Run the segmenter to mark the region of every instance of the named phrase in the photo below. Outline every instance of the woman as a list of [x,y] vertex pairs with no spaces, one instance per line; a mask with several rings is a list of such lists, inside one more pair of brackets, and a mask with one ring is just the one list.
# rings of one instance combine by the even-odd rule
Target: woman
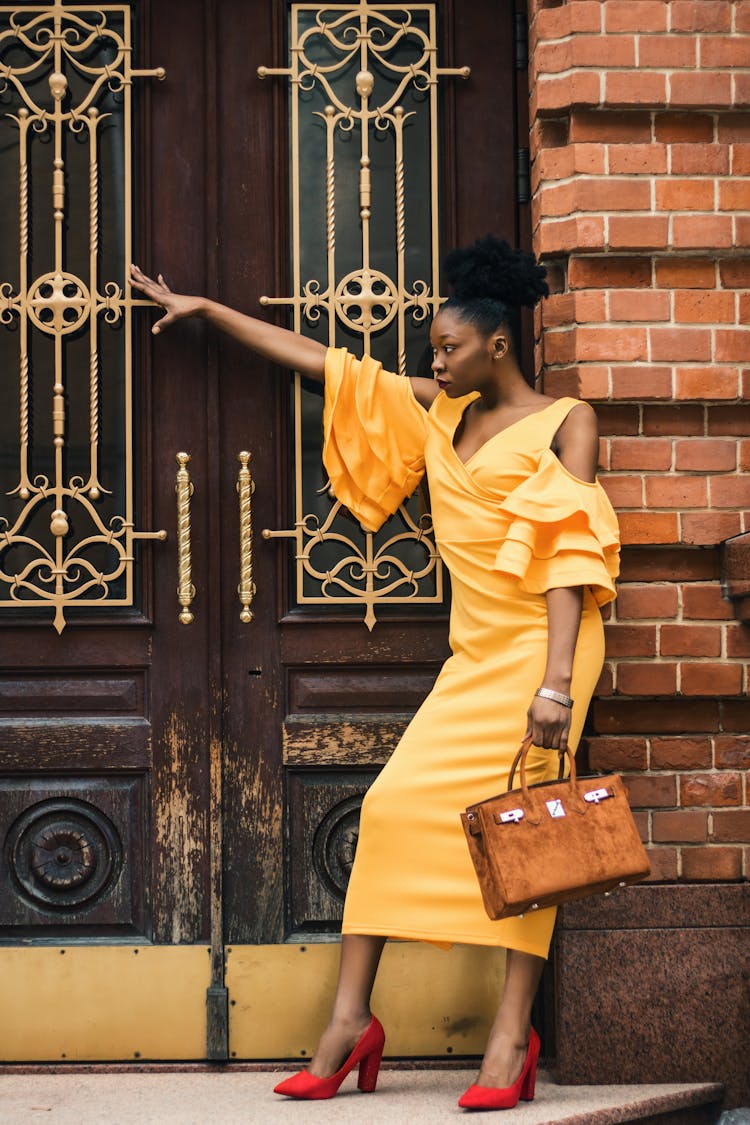
[[530,782],[556,776],[557,759],[547,751],[575,749],[604,657],[600,606],[613,598],[619,548],[615,516],[596,478],[598,439],[594,411],[574,398],[555,400],[530,389],[519,368],[514,331],[520,306],[532,306],[549,291],[535,259],[489,236],[448,256],[445,270],[455,292],[434,318],[430,333],[433,379],[394,377],[368,356],[358,361],[348,354],[200,298],[172,294],[161,277],[154,283],[133,266],[132,283],[167,310],[154,333],[187,316],[201,316],[267,358],[325,383],[324,462],[335,493],[367,529],[375,530],[413,490],[427,465],[436,538],[452,579],[451,658],[363,803],[358,849],[345,903],[339,979],[331,1017],[309,1068],[280,1083],[276,1092],[306,1100],[330,1097],[357,1064],[360,1090],[374,1090],[384,1041],[383,1029],[368,1006],[385,938],[498,945],[507,948],[505,986],[478,1078],[458,1103],[467,1108],[507,1108],[532,1097],[540,1041],[530,1025],[531,1009],[554,926],[554,909],[495,922],[487,918],[458,815],[464,807],[504,789],[513,756],[526,733],[534,740],[527,764]]

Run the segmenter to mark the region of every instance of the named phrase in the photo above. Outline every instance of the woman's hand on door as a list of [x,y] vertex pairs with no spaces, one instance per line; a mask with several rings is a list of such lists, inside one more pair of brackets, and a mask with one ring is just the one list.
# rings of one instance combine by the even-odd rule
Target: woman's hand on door
[[178,294],[172,292],[161,274],[154,280],[143,273],[139,267],[133,264],[130,271],[132,285],[165,310],[165,315],[152,326],[152,333],[156,334],[181,319],[202,315],[202,307],[205,303],[203,298]]
[[131,283],[150,299],[165,308],[165,316],[155,323],[151,332],[158,333],[178,320],[193,316],[201,317],[251,350],[288,369],[292,369],[319,382],[324,382],[326,347],[313,339],[247,315],[209,299],[172,293],[160,273],[155,281],[142,272],[139,267],[131,265]]

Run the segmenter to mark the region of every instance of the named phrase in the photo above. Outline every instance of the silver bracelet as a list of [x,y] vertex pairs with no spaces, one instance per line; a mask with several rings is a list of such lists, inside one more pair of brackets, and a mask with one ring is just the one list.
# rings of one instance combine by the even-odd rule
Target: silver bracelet
[[569,709],[573,708],[573,699],[566,695],[544,687],[540,687],[535,693],[535,695],[544,698],[549,699],[558,703]]

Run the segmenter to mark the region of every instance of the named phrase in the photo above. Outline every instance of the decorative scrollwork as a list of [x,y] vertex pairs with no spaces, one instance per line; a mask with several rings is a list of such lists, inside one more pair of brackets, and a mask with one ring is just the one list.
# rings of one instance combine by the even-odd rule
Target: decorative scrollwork
[[[145,76],[164,77],[164,70],[139,70],[132,68],[131,17],[128,6],[67,5],[57,1],[32,6],[0,7],[0,82],[14,109],[1,120],[17,133],[19,258],[18,283],[0,282],[0,324],[18,329],[19,417],[18,485],[9,492],[22,506],[12,518],[0,517],[0,586],[8,589],[0,605],[27,608],[45,603],[54,607],[54,626],[61,633],[67,606],[133,605],[135,541],[167,534],[135,531],[132,449],[132,308],[149,302],[132,298],[126,278],[132,256],[131,93],[133,79]],[[125,431],[120,443],[126,448],[125,485],[116,498],[121,514],[105,516],[94,506],[111,491],[100,481],[100,331],[102,323],[111,325],[123,319],[124,409],[117,414]],[[101,111],[101,102],[118,93],[117,111],[122,117],[123,214],[122,282],[100,279],[100,203],[99,126],[114,113]],[[67,443],[65,338],[88,334],[88,402],[89,475],[65,477],[65,451]],[[66,136],[70,133],[86,140],[89,271],[86,280],[65,268],[65,231],[70,218],[66,195]],[[31,147],[35,137],[49,139],[52,196],[46,196],[52,233],[53,261],[36,278],[31,255]],[[50,402],[31,404],[32,345],[35,332],[54,339],[54,377]],[[32,404],[40,414],[46,405],[52,419],[51,475],[32,474]],[[49,508],[49,542],[39,538],[39,512]],[[112,594],[113,582],[122,578],[124,592]]]
[[333,807],[319,824],[314,836],[312,850],[313,863],[316,873],[332,897],[340,901],[344,900],[349,879],[354,861],[359,831],[359,824],[363,794],[345,799]]
[[42,801],[27,808],[10,828],[7,843],[7,856],[18,890],[32,905],[77,910],[92,905],[116,880],[121,870],[123,850],[118,832],[107,816],[92,804],[74,798],[61,798]]
[[[469,77],[469,70],[438,67],[435,4],[379,4],[363,0],[349,5],[291,4],[289,68],[259,68],[258,77],[283,76],[290,81],[290,100],[294,291],[291,297],[263,297],[261,303],[291,307],[296,331],[320,332],[321,320],[327,319],[328,343],[335,346],[342,331],[350,347],[353,333],[367,352],[375,335],[395,355],[398,374],[406,375],[409,352],[413,363],[425,345],[415,330],[441,306],[438,269],[438,81],[447,76]],[[375,625],[375,604],[441,604],[443,597],[442,570],[427,517],[416,515],[417,501],[403,505],[397,518],[403,526],[395,533],[392,523],[379,539],[346,523],[334,497],[327,512],[310,513],[309,484],[303,474],[303,388],[298,376],[295,385],[295,529],[263,533],[266,538],[287,537],[295,540],[298,604],[365,604],[367,627]],[[421,232],[410,237],[408,195],[410,181],[406,130],[414,124],[428,140],[410,159],[422,161],[411,180],[423,217]],[[337,206],[349,217],[356,205],[361,225],[360,265],[352,269],[352,246],[342,249]],[[313,214],[305,189],[305,176],[322,175],[323,214]],[[308,241],[316,246],[320,229],[325,229],[325,247],[314,277],[301,264],[311,262]],[[319,162],[302,171],[301,152],[315,143],[316,134],[326,146]],[[393,253],[387,254],[385,224],[392,222]],[[377,246],[373,240],[373,214],[379,221]],[[304,223],[312,223],[308,240]],[[328,563],[315,565],[321,554]],[[424,565],[414,565],[415,552]]]

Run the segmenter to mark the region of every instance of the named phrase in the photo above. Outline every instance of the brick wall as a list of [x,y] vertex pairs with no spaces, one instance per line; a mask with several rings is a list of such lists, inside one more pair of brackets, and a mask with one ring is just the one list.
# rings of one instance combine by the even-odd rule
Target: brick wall
[[593,767],[624,771],[657,880],[722,880],[750,876],[750,704],[746,698],[750,629],[734,621],[731,604],[721,597],[718,543],[750,527],[750,143],[750,0],[530,0],[530,89],[534,248],[549,268],[552,292],[537,318],[537,358],[547,393],[580,395],[596,405],[602,436],[602,482],[619,513],[624,549],[619,597],[607,623],[607,661],[594,706],[587,754]]

